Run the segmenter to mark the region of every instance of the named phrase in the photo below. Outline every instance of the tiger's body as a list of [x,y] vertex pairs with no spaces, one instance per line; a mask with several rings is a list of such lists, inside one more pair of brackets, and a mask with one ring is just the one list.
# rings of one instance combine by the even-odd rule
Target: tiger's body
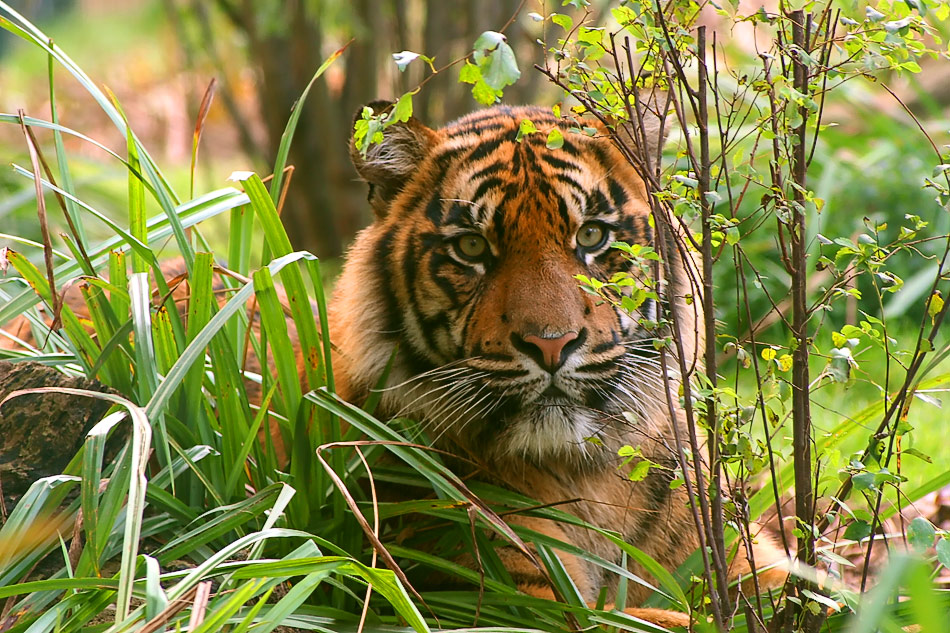
[[[356,237],[330,305],[330,332],[338,351],[333,362],[339,393],[353,402],[362,402],[377,383],[396,345],[398,352],[377,415],[417,419],[435,443],[477,464],[480,474],[548,505],[578,499],[564,507],[587,522],[616,532],[669,569],[675,569],[698,545],[683,488],[670,489],[676,462],[674,429],[685,429],[681,413],[670,414],[654,338],[636,318],[655,319],[662,306],[648,299],[633,317],[581,289],[575,275],[604,279],[630,267],[611,242],[654,245],[646,187],[602,129],[594,137],[571,132],[567,123],[543,109],[496,107],[463,118],[437,131],[414,121],[389,127],[384,141],[353,160],[368,184],[377,220]],[[590,530],[534,519],[519,521],[619,564],[620,550]],[[681,305],[685,348],[690,355],[695,347],[696,308],[687,305],[687,260],[669,268],[661,300]],[[616,585],[603,569],[569,556],[564,560],[585,600],[595,600],[600,587]],[[617,454],[623,445],[639,447],[646,458],[658,464],[642,482],[630,482]],[[514,556],[505,563],[527,591],[544,595],[537,572]],[[650,590],[630,582],[628,604],[639,604]],[[546,146],[547,132],[557,126],[565,139],[559,149]],[[519,125],[529,118],[541,132],[518,139]]]

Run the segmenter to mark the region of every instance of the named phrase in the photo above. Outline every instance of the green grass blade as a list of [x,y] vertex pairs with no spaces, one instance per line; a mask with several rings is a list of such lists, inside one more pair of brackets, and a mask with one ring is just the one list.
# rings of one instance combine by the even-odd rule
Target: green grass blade
[[330,573],[328,570],[308,575],[294,585],[286,595],[282,598],[261,617],[255,627],[255,631],[261,633],[269,633],[279,626],[311,595]]
[[[63,189],[67,191],[74,192],[74,187],[68,160],[66,156],[62,129],[52,129],[60,181]],[[85,252],[88,247],[88,241],[83,223],[81,222],[77,208],[74,202],[67,200],[65,204],[65,211],[70,220],[71,226],[75,228],[76,233],[75,237],[81,251]],[[47,55],[50,109],[50,117],[53,124],[58,126],[59,122],[57,108],[57,99],[54,87],[54,57]]]
[[[52,512],[59,506],[66,494],[82,480],[77,476],[59,475],[39,479],[30,486],[8,516],[6,521],[0,528],[0,588],[17,584],[21,574],[26,573],[39,561],[52,546],[58,526],[62,525],[63,532],[71,521],[69,514],[56,517]],[[44,526],[51,528],[41,534],[37,531],[43,530]],[[34,541],[33,545],[27,546],[27,539]]]
[[270,353],[273,357],[273,363],[277,370],[278,382],[285,409],[289,416],[295,415],[299,407],[302,394],[298,377],[295,351],[288,334],[287,324],[274,283],[269,270],[266,266],[254,273],[253,280],[263,328],[266,332],[271,347]]
[[270,597],[273,591],[273,587],[268,589],[248,612],[244,618],[232,632],[233,633],[247,633],[255,622],[258,615],[264,605],[268,603]]
[[154,553],[163,561],[171,561],[236,529],[249,523],[255,518],[272,509],[275,501],[283,490],[284,484],[273,484],[249,498],[236,503],[215,508],[196,519],[201,524],[170,541]]
[[[248,284],[233,295],[229,301],[221,308],[182,353],[148,403],[146,410],[149,415],[164,408],[172,394],[181,384],[185,374],[198,357],[202,357],[205,348],[226,322],[242,309],[255,290],[252,284]],[[272,273],[295,261],[313,256],[306,253],[294,253],[286,257],[276,260],[269,265]]]
[[[141,169],[137,145],[131,132],[131,128],[127,128],[128,132],[126,136],[129,168],[128,181],[129,233],[147,248],[148,242],[145,209],[144,187],[139,176]],[[151,258],[142,257],[133,251],[132,264],[133,273],[145,273],[150,269]]]
[[[574,582],[553,550],[542,544],[536,544],[536,549],[539,558],[544,564],[547,569],[556,591],[564,600],[567,604],[580,607],[586,606],[583,598]],[[583,628],[587,628],[586,618],[578,617],[578,623]]]
[[92,574],[101,575],[101,555],[106,543],[99,541],[99,509],[100,483],[102,479],[102,464],[104,457],[106,441],[111,430],[127,416],[126,411],[118,411],[111,414],[95,425],[87,435],[84,446],[82,466],[81,504],[83,515],[83,526],[86,536],[85,551],[89,553],[87,559],[92,567]]
[[[212,254],[205,252],[195,254],[195,261],[188,281],[189,287],[189,295],[187,310],[186,343],[191,343],[207,324],[211,316],[215,300],[213,292],[213,270],[214,262]],[[203,362],[196,362],[188,372],[183,383],[183,401],[186,408],[181,416],[184,421],[190,421],[197,431],[202,442],[210,444],[214,441],[211,429],[205,424],[201,423],[204,400],[202,393],[202,384],[206,366]]]
[[229,228],[228,257],[228,265],[230,269],[243,275],[248,275],[250,267],[254,212],[246,205],[231,209]]
[[[238,588],[224,600],[215,601],[214,607],[199,626],[193,629],[193,633],[210,633],[223,630],[230,619],[240,609],[266,584],[266,580],[251,580]],[[220,605],[215,603],[224,602]]]
[[[305,289],[302,276],[297,265],[286,269],[281,276],[291,310],[291,315],[298,334],[301,355],[310,389],[320,388],[324,383],[325,376],[321,375],[323,362],[320,343],[314,318],[314,310]],[[259,176],[251,173],[241,175],[244,187],[262,227],[266,244],[278,258],[285,257],[293,252],[290,241],[277,213],[275,206]],[[291,411],[288,415],[293,416],[296,411]]]
[[146,604],[145,615],[146,619],[152,619],[159,613],[168,606],[168,601],[167,596],[161,586],[160,579],[160,567],[158,561],[150,555],[144,555],[146,573],[145,592]]
[[264,420],[268,419],[268,408],[277,388],[277,384],[273,383],[264,396],[252,423],[244,437],[244,441],[241,445],[237,457],[231,465],[226,481],[225,490],[230,491],[232,495],[237,495],[239,491],[239,480],[247,463],[247,457],[258,444],[258,433]]
[[[177,212],[183,226],[190,227],[242,204],[246,204],[248,200],[245,195],[231,188],[216,191],[184,204],[178,208]],[[96,267],[100,266],[107,260],[110,251],[117,249],[124,251],[133,248],[137,241],[121,228],[113,224],[108,224],[118,235],[106,240],[94,248],[90,254],[90,259]],[[4,304],[0,304],[0,323],[4,323],[23,312],[27,308],[36,304],[38,298],[31,288],[25,288]],[[148,221],[150,242],[159,243],[173,233],[166,216],[161,215],[152,218]],[[65,280],[70,279],[81,273],[81,268],[77,262],[71,260],[54,268],[54,273],[57,279]],[[71,195],[56,187],[44,184],[47,189],[60,192],[65,196]],[[89,206],[77,200],[79,204],[88,210],[93,210]],[[156,260],[153,270],[159,270]],[[14,168],[20,173],[20,168]]]

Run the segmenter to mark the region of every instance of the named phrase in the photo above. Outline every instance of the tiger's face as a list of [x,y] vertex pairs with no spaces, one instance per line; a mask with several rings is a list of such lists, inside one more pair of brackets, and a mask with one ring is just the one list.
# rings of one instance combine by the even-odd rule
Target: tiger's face
[[[401,347],[383,402],[389,414],[417,418],[435,439],[450,439],[472,454],[500,459],[515,457],[539,463],[556,458],[580,465],[597,463],[625,424],[655,417],[662,404],[657,393],[662,385],[658,356],[640,319],[656,319],[657,303],[649,298],[633,316],[581,289],[577,274],[604,280],[631,266],[611,244],[616,241],[650,245],[654,239],[646,190],[640,178],[603,132],[594,136],[570,132],[570,125],[544,109],[497,107],[469,115],[436,132],[414,121],[389,128],[384,143],[372,147],[364,158],[354,151],[356,167],[369,183],[377,221],[359,237],[351,257],[360,272],[344,276],[337,292],[348,293],[352,284],[368,284],[375,299],[362,345],[375,338]],[[346,370],[378,375],[385,360],[380,354]],[[560,148],[547,147],[547,132],[557,126],[565,138]],[[541,132],[517,137],[522,120],[530,119]]]

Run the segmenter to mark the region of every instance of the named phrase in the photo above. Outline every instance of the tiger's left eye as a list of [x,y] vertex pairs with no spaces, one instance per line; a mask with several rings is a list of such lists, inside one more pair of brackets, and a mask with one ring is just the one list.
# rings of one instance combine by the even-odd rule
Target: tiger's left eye
[[473,261],[480,259],[486,255],[488,251],[488,244],[485,238],[476,234],[464,234],[456,240],[456,250],[465,258]]
[[607,238],[608,232],[605,226],[598,222],[587,222],[582,225],[577,234],[577,244],[582,248],[590,250],[595,249],[603,245]]

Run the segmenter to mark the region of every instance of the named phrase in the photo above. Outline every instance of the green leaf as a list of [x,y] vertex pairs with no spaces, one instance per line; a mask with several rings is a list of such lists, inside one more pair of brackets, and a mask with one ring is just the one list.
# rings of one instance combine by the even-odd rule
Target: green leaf
[[573,19],[569,15],[563,14],[558,14],[556,13],[551,15],[551,21],[559,26],[564,29],[565,32],[569,32],[573,27]]
[[473,96],[481,105],[491,105],[497,100],[498,96],[497,91],[491,88],[485,81],[480,78],[475,84],[472,91]]
[[168,606],[167,596],[161,586],[160,581],[160,567],[158,561],[150,555],[143,555],[146,565],[146,585],[145,589],[146,599],[146,619],[153,619],[164,609]]
[[932,546],[936,535],[936,531],[932,523],[923,517],[918,517],[913,519],[907,529],[907,539],[912,548],[918,553],[922,553]]
[[633,482],[641,481],[646,478],[652,465],[650,461],[646,459],[642,459],[633,467],[628,475],[628,479]]
[[498,91],[518,80],[521,74],[518,68],[514,52],[503,34],[493,31],[486,31],[475,41],[473,58],[481,69],[482,79],[493,90]]
[[[734,245],[739,243],[741,235],[738,226],[732,225],[726,229],[725,234],[726,240],[729,245]],[[713,191],[708,193],[714,193]]]
[[677,174],[672,177],[672,179],[690,188],[694,189],[698,187],[698,180],[681,174]]
[[523,137],[529,134],[537,133],[538,132],[537,128],[533,122],[529,119],[523,119],[520,124],[516,139],[516,141],[520,143]]
[[936,550],[937,558],[941,565],[947,568],[950,568],[950,541],[947,537],[943,537],[936,543]]
[[930,298],[927,310],[929,316],[931,317],[932,321],[935,321],[937,315],[943,310],[944,304],[944,299],[939,291],[934,291]]
[[412,103],[413,92],[407,92],[400,97],[396,103],[386,123],[391,124],[397,122],[407,122],[411,117],[413,113],[413,101]]
[[852,483],[856,491],[861,491],[866,490],[877,491],[876,473],[872,473],[864,472],[852,476]]
[[850,540],[859,541],[867,537],[871,534],[871,528],[870,524],[862,520],[855,520],[849,524],[844,534],[844,538]]
[[477,82],[481,79],[481,69],[467,60],[461,68],[459,74],[459,82],[473,84]]

